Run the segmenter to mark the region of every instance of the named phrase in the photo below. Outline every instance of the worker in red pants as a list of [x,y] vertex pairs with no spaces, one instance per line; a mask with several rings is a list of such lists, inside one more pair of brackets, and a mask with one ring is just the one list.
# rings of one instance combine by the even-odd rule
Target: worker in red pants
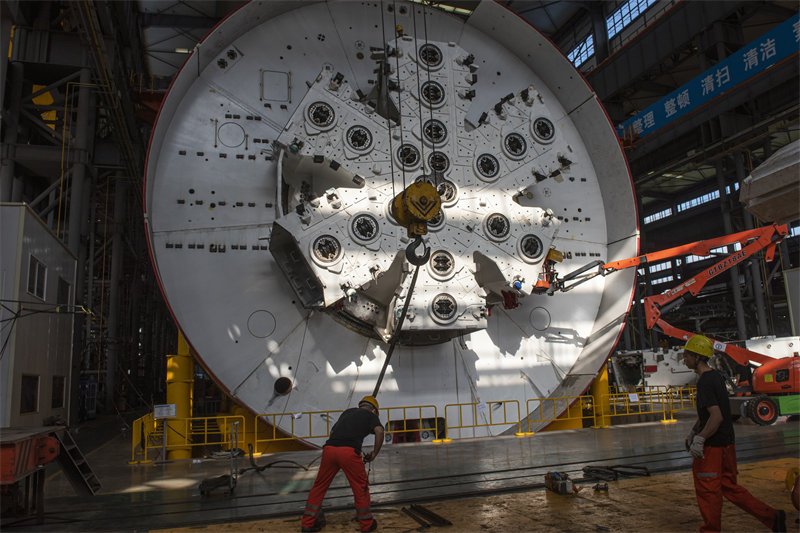
[[735,439],[728,394],[722,374],[709,366],[708,362],[714,355],[714,345],[710,339],[701,335],[693,335],[685,345],[683,354],[686,366],[698,374],[696,401],[698,418],[684,443],[694,459],[692,467],[696,495],[703,522],[700,532],[721,532],[721,513],[723,496],[755,517],[774,532],[786,532],[786,516],[784,510],[776,510],[753,496],[743,487],[737,484],[737,464],[734,440]]
[[[325,519],[321,507],[325,495],[333,479],[340,469],[344,471],[353,492],[357,516],[362,533],[377,530],[377,522],[371,515],[369,488],[364,463],[372,461],[377,457],[383,443],[384,429],[378,417],[378,401],[372,396],[365,396],[359,403],[358,408],[350,408],[343,412],[331,430],[330,436],[324,446],[319,471],[308,497],[301,527],[303,533],[320,531],[325,524]],[[361,447],[364,439],[369,434],[375,434],[375,443],[373,451],[362,455]]]

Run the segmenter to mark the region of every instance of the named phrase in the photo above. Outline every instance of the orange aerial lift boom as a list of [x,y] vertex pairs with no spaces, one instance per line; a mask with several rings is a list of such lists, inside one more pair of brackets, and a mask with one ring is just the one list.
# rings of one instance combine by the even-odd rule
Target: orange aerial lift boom
[[[701,256],[708,255],[712,249],[739,242],[742,248],[675,287],[660,294],[644,298],[647,328],[662,332],[666,335],[686,341],[694,334],[677,328],[664,321],[662,314],[682,304],[687,293],[695,297],[710,280],[750,257],[760,250],[766,248],[766,261],[770,262],[774,259],[775,247],[788,233],[788,226],[773,225],[767,226],[712,239],[705,240],[603,265],[604,275],[621,269],[640,266],[644,264],[690,254]],[[732,345],[715,341],[716,350],[727,354],[740,364],[746,365],[751,362],[762,364],[773,360],[773,358]]]
[[[686,295],[696,296],[709,280],[751,257],[760,250],[766,249],[766,261],[773,261],[776,246],[788,233],[787,225],[771,225],[724,236],[692,243],[617,261],[606,263],[595,261],[559,279],[554,264],[560,260],[560,254],[549,252],[544,265],[542,274],[534,287],[534,293],[553,295],[556,291],[567,291],[599,275],[604,276],[621,269],[634,268],[688,254],[703,256],[710,254],[712,249],[736,243],[741,244],[741,249],[725,257],[718,262],[673,288],[657,295],[645,297],[643,301],[648,329],[654,329],[671,337],[687,341],[694,333],[673,326],[662,319],[662,314],[681,305]],[[759,366],[753,373],[751,384],[739,382],[758,395],[775,395],[773,399],[767,396],[758,396],[748,409],[752,411],[751,417],[759,423],[772,423],[778,414],[800,414],[800,357],[778,359],[713,339],[715,350],[725,353],[738,364],[744,366]]]

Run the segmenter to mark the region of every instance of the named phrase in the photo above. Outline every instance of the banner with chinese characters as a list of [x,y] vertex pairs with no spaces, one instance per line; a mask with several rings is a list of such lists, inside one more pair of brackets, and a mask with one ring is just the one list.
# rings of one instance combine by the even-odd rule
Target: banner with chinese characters
[[617,126],[617,132],[620,137],[646,136],[675,120],[690,113],[696,109],[788,57],[797,53],[800,48],[800,15],[799,13],[750,43],[663,98]]

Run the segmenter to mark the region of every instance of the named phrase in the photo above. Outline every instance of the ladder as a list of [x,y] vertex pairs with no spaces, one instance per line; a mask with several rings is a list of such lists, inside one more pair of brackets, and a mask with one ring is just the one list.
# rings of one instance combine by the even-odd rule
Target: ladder
[[101,485],[73,438],[68,429],[54,433],[61,447],[61,452],[58,456],[58,461],[61,466],[64,473],[77,494],[83,496],[91,496],[101,489]]

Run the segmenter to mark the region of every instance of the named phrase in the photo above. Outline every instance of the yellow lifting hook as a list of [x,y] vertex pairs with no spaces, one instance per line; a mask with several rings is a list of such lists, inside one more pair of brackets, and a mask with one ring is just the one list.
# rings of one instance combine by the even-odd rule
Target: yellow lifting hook
[[421,236],[427,234],[427,223],[439,215],[441,207],[441,199],[435,187],[426,181],[420,181],[410,185],[393,199],[391,205],[391,214],[398,224],[406,228],[409,237],[414,239],[408,246],[406,250],[406,259],[413,265],[420,266],[428,261],[431,250],[426,246],[423,255],[417,255],[416,250],[420,245],[424,246]]

